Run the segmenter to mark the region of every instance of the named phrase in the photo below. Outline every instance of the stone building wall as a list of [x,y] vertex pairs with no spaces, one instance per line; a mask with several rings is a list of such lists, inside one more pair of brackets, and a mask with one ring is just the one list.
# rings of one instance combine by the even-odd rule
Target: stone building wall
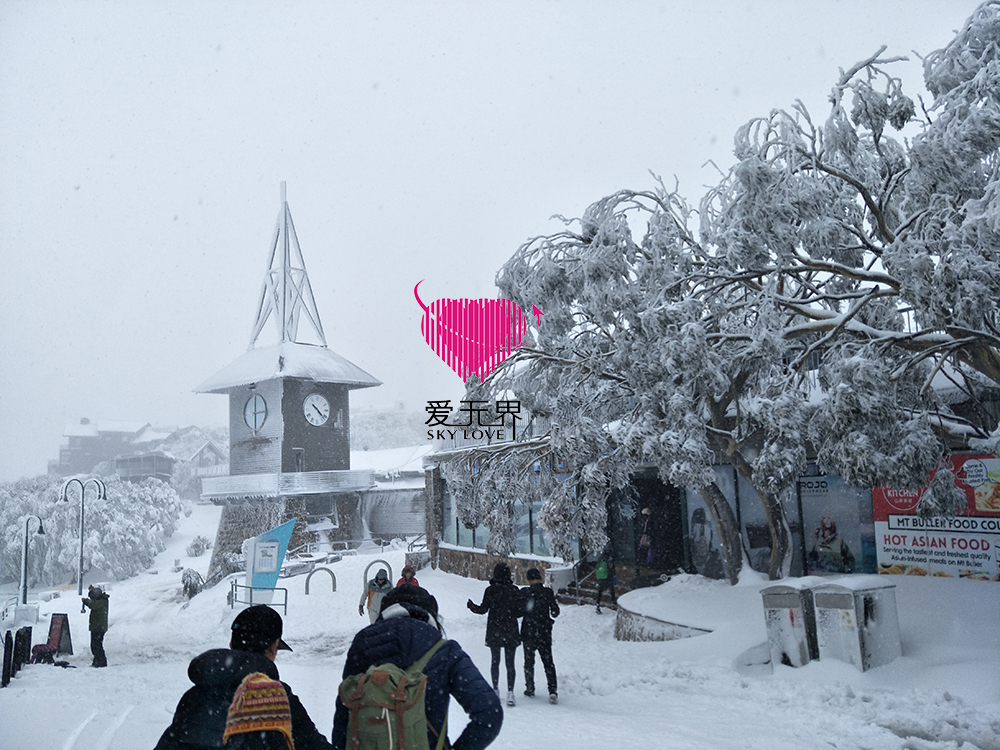
[[490,580],[496,563],[504,562],[510,567],[515,583],[520,586],[526,585],[526,571],[531,568],[536,568],[543,573],[552,563],[548,561],[525,558],[514,558],[498,556],[479,550],[466,549],[460,550],[439,547],[437,554],[437,567],[445,572],[485,581]]

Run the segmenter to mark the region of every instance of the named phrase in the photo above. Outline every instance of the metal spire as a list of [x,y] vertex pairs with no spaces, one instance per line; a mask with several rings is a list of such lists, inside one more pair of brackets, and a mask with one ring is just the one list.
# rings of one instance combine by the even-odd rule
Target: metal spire
[[327,344],[290,212],[286,198],[286,184],[283,180],[280,184],[281,206],[271,245],[268,267],[261,290],[256,317],[248,349],[252,349],[268,319],[274,314],[281,343],[296,342],[300,316],[304,314],[323,346]]

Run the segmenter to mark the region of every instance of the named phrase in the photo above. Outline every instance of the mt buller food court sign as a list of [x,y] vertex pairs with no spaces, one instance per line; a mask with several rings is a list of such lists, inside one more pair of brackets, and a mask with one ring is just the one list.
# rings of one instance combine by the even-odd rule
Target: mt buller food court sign
[[959,577],[1000,582],[1000,459],[988,454],[951,457],[948,461],[956,478],[956,484],[967,496],[967,508],[958,516],[922,518],[916,514],[916,507],[922,492],[875,487],[872,493],[879,572],[883,574]]

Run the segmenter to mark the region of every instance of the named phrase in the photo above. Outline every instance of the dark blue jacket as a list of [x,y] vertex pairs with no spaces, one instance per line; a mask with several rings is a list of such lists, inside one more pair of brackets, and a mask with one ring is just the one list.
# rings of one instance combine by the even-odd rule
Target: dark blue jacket
[[[190,663],[188,674],[194,686],[185,693],[178,704],[171,724],[162,735],[154,750],[193,750],[210,747],[221,748],[229,708],[236,690],[245,676],[258,671],[275,680],[280,679],[275,664],[262,654],[226,649],[213,649],[198,656]],[[287,694],[291,711],[293,739],[297,750],[328,750],[329,744],[316,728],[305,709],[287,684],[283,683]]]
[[528,647],[551,646],[553,619],[560,614],[560,609],[552,589],[538,583],[521,589],[522,603],[524,613],[521,628],[521,640]]
[[[483,750],[498,736],[504,718],[499,698],[457,641],[448,640],[433,656],[423,671],[428,678],[425,706],[426,715],[435,731],[439,731],[447,714],[450,694],[456,699],[469,716],[469,721],[459,738],[451,746],[456,750]],[[442,636],[434,625],[409,617],[394,617],[380,620],[362,630],[356,635],[347,655],[343,677],[364,672],[371,666],[388,662],[405,670],[426,653]],[[348,744],[347,735],[349,712],[338,696],[331,739],[334,750],[345,750]],[[436,739],[428,728],[429,747],[435,747]]]

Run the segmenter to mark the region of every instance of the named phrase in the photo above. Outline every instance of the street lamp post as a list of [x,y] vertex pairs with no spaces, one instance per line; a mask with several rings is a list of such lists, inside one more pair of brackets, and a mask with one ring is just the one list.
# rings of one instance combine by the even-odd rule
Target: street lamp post
[[28,584],[28,558],[29,528],[30,520],[33,518],[38,521],[38,528],[35,534],[44,535],[44,531],[41,519],[35,515],[28,515],[25,521],[25,527],[22,554],[21,579],[21,605],[27,604]]
[[78,595],[82,596],[83,590],[84,555],[84,541],[85,499],[87,487],[93,485],[97,493],[96,499],[100,500],[106,498],[106,486],[100,479],[92,478],[82,481],[77,478],[72,478],[65,483],[62,489],[62,501],[69,502],[68,489],[71,484],[79,484],[80,492],[80,506],[79,528],[80,546],[78,566]]

